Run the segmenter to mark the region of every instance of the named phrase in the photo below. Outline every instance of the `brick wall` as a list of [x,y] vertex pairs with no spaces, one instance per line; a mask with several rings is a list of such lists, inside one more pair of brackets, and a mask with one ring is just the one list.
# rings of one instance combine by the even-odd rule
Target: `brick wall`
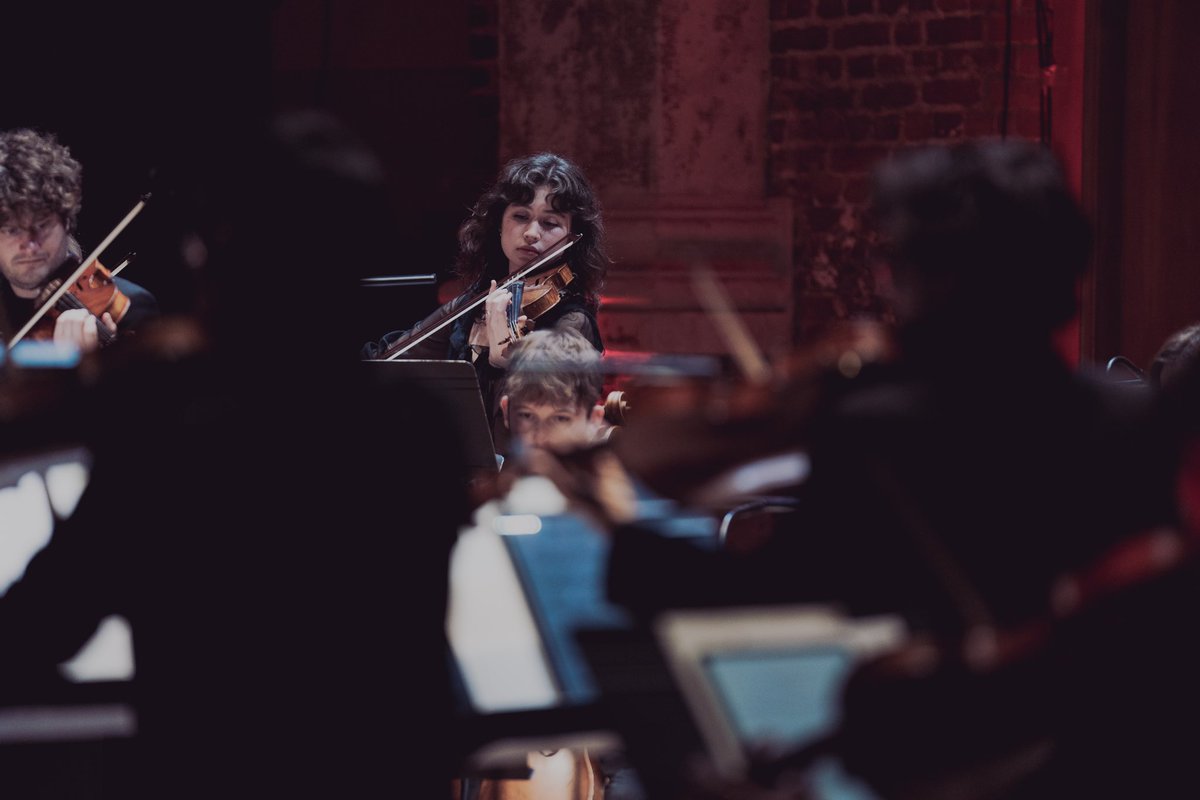
[[[872,241],[860,224],[869,194],[869,170],[879,159],[904,146],[999,134],[1003,103],[1005,0],[771,0],[771,68],[768,175],[770,194],[792,196],[795,216],[795,335],[801,340],[832,320],[862,315],[889,319],[871,278]],[[1033,0],[1013,0],[1008,135],[1038,138],[1040,76]]]

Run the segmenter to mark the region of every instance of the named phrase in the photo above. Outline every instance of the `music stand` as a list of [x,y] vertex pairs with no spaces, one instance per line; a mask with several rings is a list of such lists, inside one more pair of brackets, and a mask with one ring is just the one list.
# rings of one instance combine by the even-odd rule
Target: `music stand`
[[494,471],[498,468],[489,415],[484,407],[476,373],[473,366],[465,361],[449,360],[398,359],[393,361],[373,360],[363,363],[379,365],[371,368],[378,370],[384,380],[411,384],[425,389],[449,410],[460,438],[466,465],[469,469]]

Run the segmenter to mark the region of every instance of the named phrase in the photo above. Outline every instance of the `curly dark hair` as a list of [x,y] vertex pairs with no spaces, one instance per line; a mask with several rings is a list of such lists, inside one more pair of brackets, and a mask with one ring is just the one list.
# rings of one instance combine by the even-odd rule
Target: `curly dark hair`
[[29,128],[0,132],[0,222],[54,214],[61,218],[68,231],[73,231],[82,203],[82,167],[70,154],[68,148],[60,144],[52,134],[41,134]]
[[1068,320],[1076,309],[1076,281],[1087,265],[1091,241],[1091,228],[1070,192],[1058,162],[1048,149],[1035,143],[1018,140],[979,140],[948,147],[928,146],[902,154],[876,170],[873,210],[896,274],[919,287],[928,308],[959,308],[977,319],[1007,319],[1021,323],[1026,328],[1048,330]]
[[1200,323],[1193,323],[1172,333],[1162,344],[1150,364],[1147,377],[1151,385],[1160,388],[1169,388],[1179,381],[1181,375],[1189,371],[1195,372],[1200,363]]
[[508,262],[501,247],[500,232],[503,215],[509,204],[529,204],[540,186],[547,186],[550,204],[557,211],[571,214],[571,232],[582,234],[583,238],[568,251],[567,261],[576,277],[572,283],[592,308],[598,306],[599,296],[610,261],[606,252],[600,204],[583,171],[568,159],[553,153],[540,153],[511,160],[502,168],[494,185],[475,203],[470,217],[459,227],[460,249],[455,271],[472,287],[494,278],[500,280],[508,275]]

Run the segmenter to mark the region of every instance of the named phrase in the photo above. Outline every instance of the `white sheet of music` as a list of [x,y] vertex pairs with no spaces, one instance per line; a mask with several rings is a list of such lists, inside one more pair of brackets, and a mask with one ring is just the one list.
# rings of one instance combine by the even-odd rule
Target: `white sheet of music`
[[[56,519],[69,518],[86,487],[89,476],[88,456],[84,450],[70,450],[36,457],[26,464],[16,461],[6,463],[0,477],[0,560],[0,596],[22,576],[30,560],[50,542]],[[65,677],[77,682],[131,679],[134,671],[132,644],[128,622],[118,615],[103,619],[95,634],[72,659],[59,666]]]
[[447,634],[475,708],[483,713],[550,707],[561,702],[561,696],[553,678],[532,613],[510,557],[491,517],[484,513],[476,516],[477,524],[461,532],[452,555]]

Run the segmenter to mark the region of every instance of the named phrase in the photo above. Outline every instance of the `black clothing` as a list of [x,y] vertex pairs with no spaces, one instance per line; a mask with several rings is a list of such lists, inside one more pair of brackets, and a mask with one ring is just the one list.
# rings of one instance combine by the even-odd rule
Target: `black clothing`
[[[649,618],[662,607],[754,603],[832,603],[855,615],[900,613],[916,633],[931,633],[949,643],[977,624],[1012,630],[1032,621],[1051,619],[1050,596],[1056,578],[1090,563],[1133,534],[1175,521],[1164,438],[1153,424],[1147,397],[1071,373],[1048,350],[987,356],[964,347],[935,347],[927,357],[865,369],[855,379],[830,378],[811,428],[811,475],[798,491],[799,507],[761,548],[745,553],[706,551],[632,525],[615,531],[608,575],[610,597]],[[1195,578],[1191,574],[1156,593],[1154,603],[1121,606],[1091,633],[1055,629],[1050,644],[995,676],[929,672],[887,696],[856,680],[845,695],[853,769],[885,797],[993,797],[1024,798],[1141,796],[1140,786],[1165,787],[1191,764],[1169,731],[1190,723],[1200,704],[1200,692],[1178,690],[1192,682],[1198,660],[1183,638],[1197,600],[1177,589]],[[1044,740],[1053,743],[1053,758],[1002,774],[1011,784],[986,794],[987,762]],[[960,769],[956,795],[902,787],[914,778],[951,782]]]
[[[1051,579],[1095,556],[1124,535],[1174,518],[1164,464],[1135,404],[1142,400],[1072,374],[1050,352],[1014,359],[1021,371],[998,373],[986,357],[973,364],[952,358],[868,368],[854,379],[829,378],[826,407],[814,417],[809,452],[813,465],[787,529],[750,554],[702,551],[684,541],[663,539],[633,526],[616,531],[608,583],[614,600],[647,613],[666,606],[770,602],[828,601],[844,604],[853,614],[900,612],[916,627],[945,632],[961,629],[978,610],[1003,625],[1043,614]],[[958,580],[970,587],[968,597],[952,586]]]
[[148,290],[133,282],[118,276],[113,278],[121,292],[129,298],[130,306],[125,315],[118,324],[118,333],[125,331],[135,331],[148,320],[159,315],[159,308],[157,300]]
[[[94,412],[107,421],[87,443],[94,457],[91,479],[77,508],[0,602],[0,685],[11,687],[73,655],[103,617],[116,612],[130,621],[134,643],[138,759],[114,797],[404,796],[438,797],[450,779],[448,736],[450,693],[443,652],[449,554],[465,505],[465,479],[438,406],[409,386],[374,386],[359,364],[325,366],[317,377],[308,363],[240,362],[201,355],[122,368],[97,390]],[[396,418],[418,422],[400,427],[378,421]]]
[[[493,442],[498,453],[507,454],[508,434],[499,405],[500,387],[505,371],[490,364],[486,347],[476,350],[469,342],[472,327],[482,312],[482,305],[426,339],[402,357],[414,359],[463,360],[472,362],[475,368],[484,405],[492,424]],[[603,344],[594,311],[582,298],[569,293],[534,322],[537,329],[565,326],[574,328],[588,339],[598,351],[603,352]],[[468,291],[450,301],[408,330],[390,332],[377,342],[363,344],[360,355],[365,359],[377,359],[393,343],[406,336],[417,333],[445,318],[482,293],[483,289]]]

